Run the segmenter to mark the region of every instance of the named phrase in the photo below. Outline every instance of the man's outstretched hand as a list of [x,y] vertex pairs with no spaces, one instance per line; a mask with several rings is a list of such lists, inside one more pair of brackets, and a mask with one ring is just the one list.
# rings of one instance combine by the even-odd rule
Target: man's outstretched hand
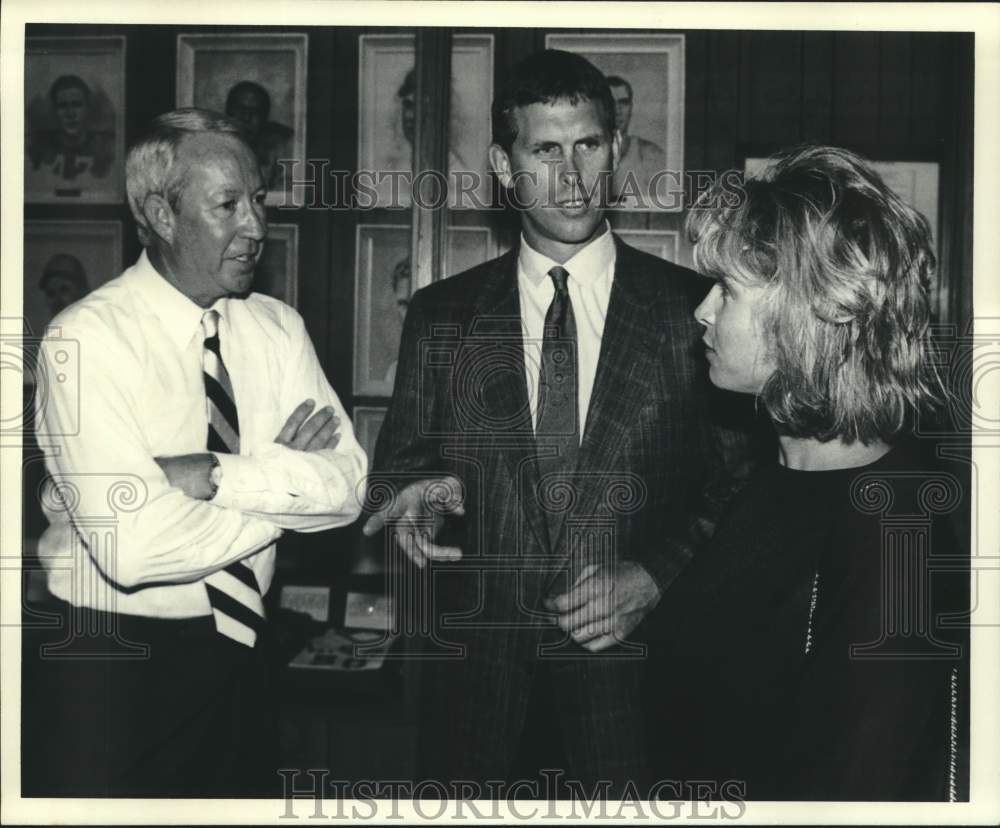
[[313,412],[315,405],[314,399],[307,399],[298,405],[289,417],[279,433],[275,438],[275,442],[300,451],[315,451],[335,448],[340,439],[339,427],[341,422],[330,405]]
[[[459,560],[463,554],[458,547],[439,545],[433,542],[441,528],[446,514],[459,516],[464,515],[464,494],[462,485],[454,476],[448,476],[419,480],[410,484],[393,500],[370,517],[362,529],[366,536],[374,535],[388,524],[391,530],[399,534],[402,547],[410,559],[419,567],[423,568],[428,560]],[[433,531],[427,532],[429,522]]]

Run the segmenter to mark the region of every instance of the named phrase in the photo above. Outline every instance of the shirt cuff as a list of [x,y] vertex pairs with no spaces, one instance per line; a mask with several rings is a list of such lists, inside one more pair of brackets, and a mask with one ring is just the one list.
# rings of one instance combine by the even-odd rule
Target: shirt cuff
[[267,478],[260,465],[253,457],[226,453],[214,453],[218,460],[221,476],[218,489],[211,502],[222,507],[234,507],[233,498],[236,493],[260,492],[268,490]]

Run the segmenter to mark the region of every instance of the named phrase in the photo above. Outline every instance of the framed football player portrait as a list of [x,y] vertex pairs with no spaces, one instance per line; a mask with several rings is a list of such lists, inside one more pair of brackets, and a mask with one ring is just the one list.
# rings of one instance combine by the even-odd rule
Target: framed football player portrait
[[25,141],[24,164],[25,200],[30,203],[120,203],[124,201],[125,48],[126,42],[123,36],[97,36],[93,37],[27,37],[25,44]]

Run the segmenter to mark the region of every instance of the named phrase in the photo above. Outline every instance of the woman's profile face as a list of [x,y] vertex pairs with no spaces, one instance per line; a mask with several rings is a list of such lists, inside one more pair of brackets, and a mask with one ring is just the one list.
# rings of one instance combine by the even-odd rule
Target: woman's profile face
[[720,388],[747,393],[758,393],[774,369],[761,326],[766,289],[763,285],[741,282],[724,277],[716,281],[712,289],[695,311],[695,319],[705,326],[704,341],[711,382]]

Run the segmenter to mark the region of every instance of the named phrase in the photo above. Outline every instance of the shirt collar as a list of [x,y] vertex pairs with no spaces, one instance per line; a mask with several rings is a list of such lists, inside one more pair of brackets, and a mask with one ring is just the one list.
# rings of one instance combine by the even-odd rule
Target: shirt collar
[[[561,265],[570,273],[572,279],[583,285],[590,285],[613,265],[616,253],[613,237],[606,219],[603,232]],[[560,264],[531,247],[522,233],[519,251],[519,269],[530,281],[536,287],[548,278],[548,273],[551,268]]]
[[[206,310],[195,303],[164,278],[150,262],[145,249],[131,271],[131,287],[138,292],[154,314],[163,324],[165,331],[179,349],[185,349],[196,334],[200,337],[202,333],[201,322]],[[221,316],[225,317],[226,305],[224,299],[216,302],[212,307],[219,311]]]

